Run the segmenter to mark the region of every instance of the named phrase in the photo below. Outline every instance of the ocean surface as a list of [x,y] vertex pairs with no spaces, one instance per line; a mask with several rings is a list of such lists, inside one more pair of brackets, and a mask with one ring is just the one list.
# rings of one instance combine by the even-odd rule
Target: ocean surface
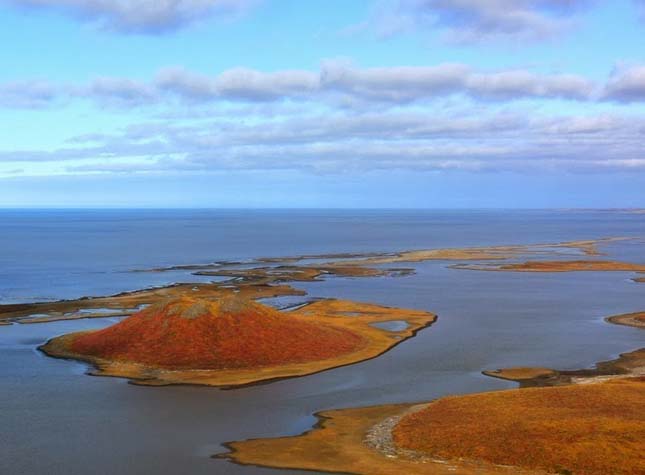
[[[440,320],[414,338],[374,360],[305,377],[230,391],[199,387],[136,387],[121,379],[87,377],[85,364],[48,358],[35,348],[53,336],[82,329],[101,328],[118,320],[96,319],[0,327],[0,474],[234,474],[311,473],[236,465],[210,456],[223,450],[221,443],[240,439],[299,434],[315,424],[314,412],[334,408],[429,400],[443,395],[509,388],[514,384],[480,375],[482,370],[514,365],[529,365],[573,369],[582,368],[643,346],[644,338],[640,330],[604,323],[605,316],[645,309],[645,284],[634,284],[631,273],[500,273],[448,269],[449,262],[436,261],[413,264],[416,274],[404,277],[336,278],[294,286],[307,290],[307,297],[338,297],[434,311]],[[446,247],[543,243],[617,236],[636,237],[602,247],[614,259],[645,263],[645,215],[599,211],[386,211],[113,210],[49,211],[0,210],[0,303],[16,303],[110,294],[139,288],[200,280],[186,272],[151,273],[130,271],[171,265],[319,253],[389,251]]]

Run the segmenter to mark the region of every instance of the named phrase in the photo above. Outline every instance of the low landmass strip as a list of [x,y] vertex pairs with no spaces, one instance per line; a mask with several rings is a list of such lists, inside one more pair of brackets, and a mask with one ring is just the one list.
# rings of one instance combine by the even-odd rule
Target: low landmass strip
[[485,373],[517,381],[528,388],[442,398],[429,403],[389,405],[330,411],[317,414],[319,422],[312,430],[300,436],[227,443],[230,452],[217,456],[228,458],[237,463],[272,467],[369,475],[374,473],[393,475],[401,473],[439,475],[459,473],[464,475],[491,474],[630,475],[645,472],[645,412],[645,348],[622,356],[615,361],[599,363],[594,370],[558,371],[547,368],[513,368]]
[[[186,296],[162,302],[147,308],[112,326],[101,330],[68,334],[52,339],[39,349],[50,356],[85,361],[94,366],[93,375],[125,377],[137,384],[147,385],[194,384],[229,388],[310,374],[375,358],[435,322],[436,316],[428,312],[394,308],[342,300],[320,300],[286,313],[235,295],[212,300],[198,299]],[[407,325],[394,331],[381,328],[376,324],[403,320]]]
[[611,323],[629,326],[640,328],[645,328],[645,312],[636,312],[634,313],[624,314],[608,317],[606,320]]
[[496,265],[484,264],[459,264],[450,267],[457,269],[492,271],[525,272],[590,272],[623,271],[626,272],[645,272],[645,264],[639,264],[624,262],[596,260],[568,260],[540,261],[536,260],[519,263],[512,263]]
[[285,257],[266,257],[247,262],[231,261],[217,261],[212,263],[183,265],[136,271],[141,272],[189,271],[195,275],[228,278],[221,282],[179,283],[162,287],[132,291],[104,297],[84,297],[79,299],[48,302],[0,305],[0,324],[14,323],[44,323],[53,321],[126,316],[134,314],[146,306],[183,295],[192,295],[199,298],[214,299],[233,294],[239,294],[247,298],[258,299],[274,297],[307,295],[304,291],[292,287],[289,282],[315,282],[331,276],[355,278],[393,276],[404,276],[414,272],[412,268],[398,267],[389,268],[375,267],[390,264],[419,262],[433,260],[503,260],[528,255],[535,256],[552,255],[565,256],[570,254],[593,256],[603,255],[598,246],[626,238],[605,238],[594,240],[586,240],[549,244],[495,246],[474,248],[415,250],[396,253],[342,253]]
[[645,376],[645,347],[631,352],[621,354],[617,359],[597,363],[594,368],[577,370],[558,370],[546,368],[521,367],[484,371],[484,375],[517,382],[522,387],[540,387],[599,382],[605,380]]
[[224,283],[181,283],[162,287],[125,292],[105,297],[84,297],[79,299],[32,303],[0,305],[0,321],[22,323],[20,324],[43,323],[61,320],[72,320],[86,318],[103,318],[107,316],[125,316],[133,314],[148,306],[171,299],[187,295],[197,298],[206,299],[216,299],[236,295],[250,299],[257,299],[288,296],[303,296],[307,293],[287,285],[262,285],[258,284],[250,285],[243,284],[231,285]]

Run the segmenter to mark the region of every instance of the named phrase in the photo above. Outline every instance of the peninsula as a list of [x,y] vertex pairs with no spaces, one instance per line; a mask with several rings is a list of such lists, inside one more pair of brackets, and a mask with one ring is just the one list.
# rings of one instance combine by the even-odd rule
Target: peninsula
[[[623,355],[615,361],[600,363],[592,370],[558,371],[547,368],[514,368],[485,372],[491,376],[517,381],[525,388],[443,398],[423,404],[399,404],[327,411],[316,414],[319,420],[315,428],[299,436],[241,441],[227,444],[230,452],[216,456],[230,459],[237,463],[272,467],[365,475],[397,475],[403,473],[422,475],[501,475],[505,474],[544,475],[631,475],[645,472],[645,415],[642,410],[645,405],[645,348]],[[640,320],[633,320],[639,313],[607,318],[609,322],[625,324],[641,328]]]

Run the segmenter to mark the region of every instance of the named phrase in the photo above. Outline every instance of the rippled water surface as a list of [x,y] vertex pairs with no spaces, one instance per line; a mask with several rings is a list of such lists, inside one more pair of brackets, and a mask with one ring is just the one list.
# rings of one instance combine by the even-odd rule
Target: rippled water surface
[[[271,474],[274,470],[240,466],[210,458],[225,441],[300,433],[316,422],[312,414],[323,409],[425,400],[443,395],[513,387],[510,383],[482,376],[481,370],[513,365],[534,365],[577,369],[644,345],[642,333],[635,329],[604,323],[604,316],[645,309],[645,285],[631,282],[632,274],[623,272],[542,274],[484,272],[448,269],[445,262],[415,263],[416,275],[391,278],[331,278],[323,282],[296,284],[312,297],[341,297],[433,311],[440,315],[436,324],[377,359],[311,376],[231,391],[197,387],[146,388],[130,385],[121,379],[86,376],[84,364],[48,358],[35,349],[39,344],[61,333],[105,326],[117,321],[111,318],[0,327],[0,474]],[[148,267],[312,253],[386,251],[422,248],[537,243],[615,236],[645,237],[645,216],[602,212],[496,211],[197,211],[0,211],[0,302],[7,303],[105,294],[176,281],[198,280],[185,272],[157,274],[128,272]],[[612,243],[605,248],[614,259],[645,262],[644,244],[636,240]],[[298,304],[300,297],[283,299],[278,305]]]

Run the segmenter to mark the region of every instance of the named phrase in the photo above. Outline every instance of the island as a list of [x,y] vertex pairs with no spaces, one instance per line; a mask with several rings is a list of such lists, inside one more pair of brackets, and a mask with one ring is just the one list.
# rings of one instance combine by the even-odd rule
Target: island
[[184,295],[156,303],[105,329],[72,333],[54,338],[39,348],[51,357],[80,360],[91,364],[94,368],[92,375],[124,377],[139,385],[196,384],[229,388],[311,374],[377,357],[434,322],[437,317],[432,313],[333,299],[315,301],[290,311],[282,311],[235,294],[209,300]]

